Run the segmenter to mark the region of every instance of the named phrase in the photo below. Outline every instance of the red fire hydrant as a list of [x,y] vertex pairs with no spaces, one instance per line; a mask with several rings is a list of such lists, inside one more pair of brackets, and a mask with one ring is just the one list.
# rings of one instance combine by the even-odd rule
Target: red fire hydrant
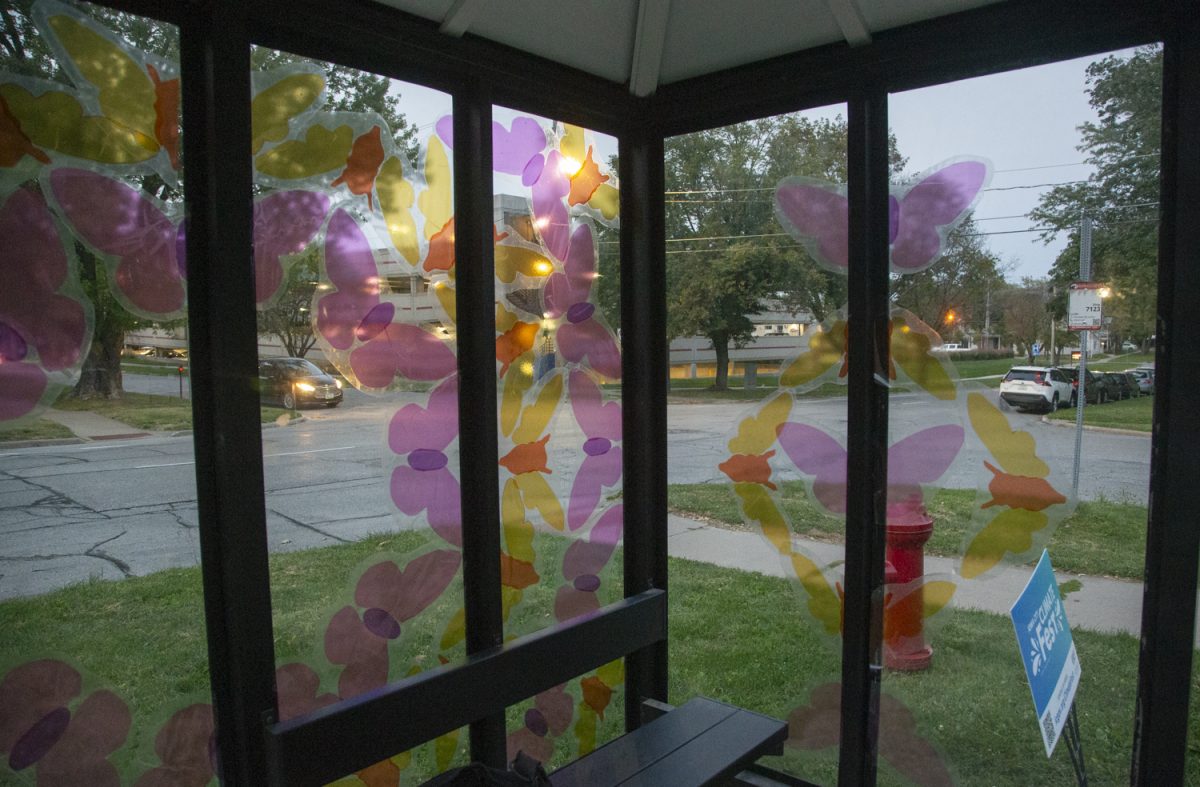
[[887,514],[885,580],[889,586],[884,602],[884,664],[889,669],[905,671],[919,671],[930,667],[933,649],[926,644],[923,633],[924,601],[923,587],[918,585],[913,589],[907,585],[923,578],[923,547],[933,533],[933,521],[920,500],[889,504]]

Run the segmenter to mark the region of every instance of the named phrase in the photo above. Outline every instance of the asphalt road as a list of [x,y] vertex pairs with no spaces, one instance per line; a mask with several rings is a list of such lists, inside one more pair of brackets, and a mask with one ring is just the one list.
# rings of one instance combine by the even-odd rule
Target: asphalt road
[[[172,566],[197,565],[199,558],[194,460],[189,436],[153,437],[72,445],[0,450],[0,598],[40,593],[94,576],[109,578],[146,574]],[[341,408],[305,411],[305,422],[262,430],[270,549],[280,551],[327,545],[406,527],[388,496],[387,478],[398,459],[387,447],[383,425],[404,403],[425,401],[423,394],[392,394],[383,400],[351,390]],[[668,421],[670,482],[683,483],[726,481],[716,465],[728,457],[727,436],[749,408],[744,402],[671,405]],[[1150,437],[1090,432],[1083,435],[1085,463],[1080,498],[1146,502]],[[567,408],[561,408],[550,428],[550,485],[565,500],[572,478],[562,469],[578,467],[580,446],[585,439]],[[1037,437],[1039,452],[1052,467],[1051,482],[1061,490],[1069,490],[1075,431],[1041,423],[1037,416],[1019,414],[1021,427]],[[931,409],[912,396],[894,397],[891,411],[893,436],[901,438],[928,425],[956,417],[952,408]],[[791,417],[845,438],[845,400],[808,400],[800,403]],[[988,478],[981,460],[989,458],[983,446],[968,444],[939,484],[970,489]],[[178,383],[170,378],[127,378],[129,389],[147,390]],[[797,475],[776,457],[777,475]]]

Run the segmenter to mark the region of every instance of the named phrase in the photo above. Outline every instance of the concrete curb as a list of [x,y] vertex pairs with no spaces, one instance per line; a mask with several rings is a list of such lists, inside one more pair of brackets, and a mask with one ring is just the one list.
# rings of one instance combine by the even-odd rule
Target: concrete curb
[[[1153,433],[1145,431],[1125,429],[1110,427],[1090,426],[1085,424],[1083,427],[1085,431],[1091,431],[1104,433],[1128,435],[1150,437]],[[1051,420],[1046,416],[1042,416],[1040,420],[1045,424],[1052,426],[1059,427],[1074,428],[1076,423],[1059,420]]]
[[83,444],[90,441],[84,438],[78,437],[70,438],[51,438],[0,442],[0,451],[11,448],[21,448],[51,446]]
[[[298,424],[307,422],[307,417],[303,416],[299,416],[290,420],[281,426],[288,427]],[[174,437],[179,437],[192,435],[195,430],[180,430],[168,434],[165,436]],[[266,429],[279,428],[281,425],[275,422],[261,424],[261,429]]]

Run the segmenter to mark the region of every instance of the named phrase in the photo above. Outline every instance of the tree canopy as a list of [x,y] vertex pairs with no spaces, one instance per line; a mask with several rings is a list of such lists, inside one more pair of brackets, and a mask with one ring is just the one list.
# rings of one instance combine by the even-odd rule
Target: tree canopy
[[1079,227],[1084,212],[1093,219],[1093,280],[1110,282],[1115,296],[1105,304],[1106,316],[1112,316],[1112,341],[1128,338],[1144,342],[1153,334],[1157,293],[1157,248],[1160,150],[1162,50],[1154,46],[1140,48],[1127,57],[1110,56],[1091,64],[1087,70],[1089,100],[1100,119],[1081,125],[1081,150],[1095,170],[1086,181],[1058,186],[1046,194],[1030,218],[1050,228],[1043,236],[1049,241],[1065,231],[1071,240],[1051,269],[1051,279],[1058,293],[1051,306],[1060,317],[1066,312],[1066,285],[1079,278]]

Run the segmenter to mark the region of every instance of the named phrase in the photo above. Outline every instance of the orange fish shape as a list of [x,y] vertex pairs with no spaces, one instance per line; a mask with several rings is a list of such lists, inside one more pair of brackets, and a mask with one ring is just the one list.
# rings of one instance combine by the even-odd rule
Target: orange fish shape
[[518,444],[498,462],[514,475],[519,475],[532,472],[539,472],[549,474],[553,472],[547,467],[546,445],[550,437],[549,433],[537,441]]
[[512,363],[523,354],[531,349],[536,338],[539,326],[535,323],[516,321],[512,327],[496,338],[495,342],[497,359],[502,365],[498,376],[503,378]]
[[342,173],[330,184],[335,187],[345,182],[350,192],[356,195],[366,195],[368,199],[368,206],[373,209],[372,193],[377,174],[385,158],[385,154],[381,137],[381,127],[375,126],[354,140],[351,150],[346,159],[346,166]]
[[775,451],[771,450],[763,454],[754,455],[746,454],[735,454],[717,467],[734,482],[745,482],[762,484],[773,491],[777,490],[777,485],[770,481],[771,468],[767,461],[775,455]]

